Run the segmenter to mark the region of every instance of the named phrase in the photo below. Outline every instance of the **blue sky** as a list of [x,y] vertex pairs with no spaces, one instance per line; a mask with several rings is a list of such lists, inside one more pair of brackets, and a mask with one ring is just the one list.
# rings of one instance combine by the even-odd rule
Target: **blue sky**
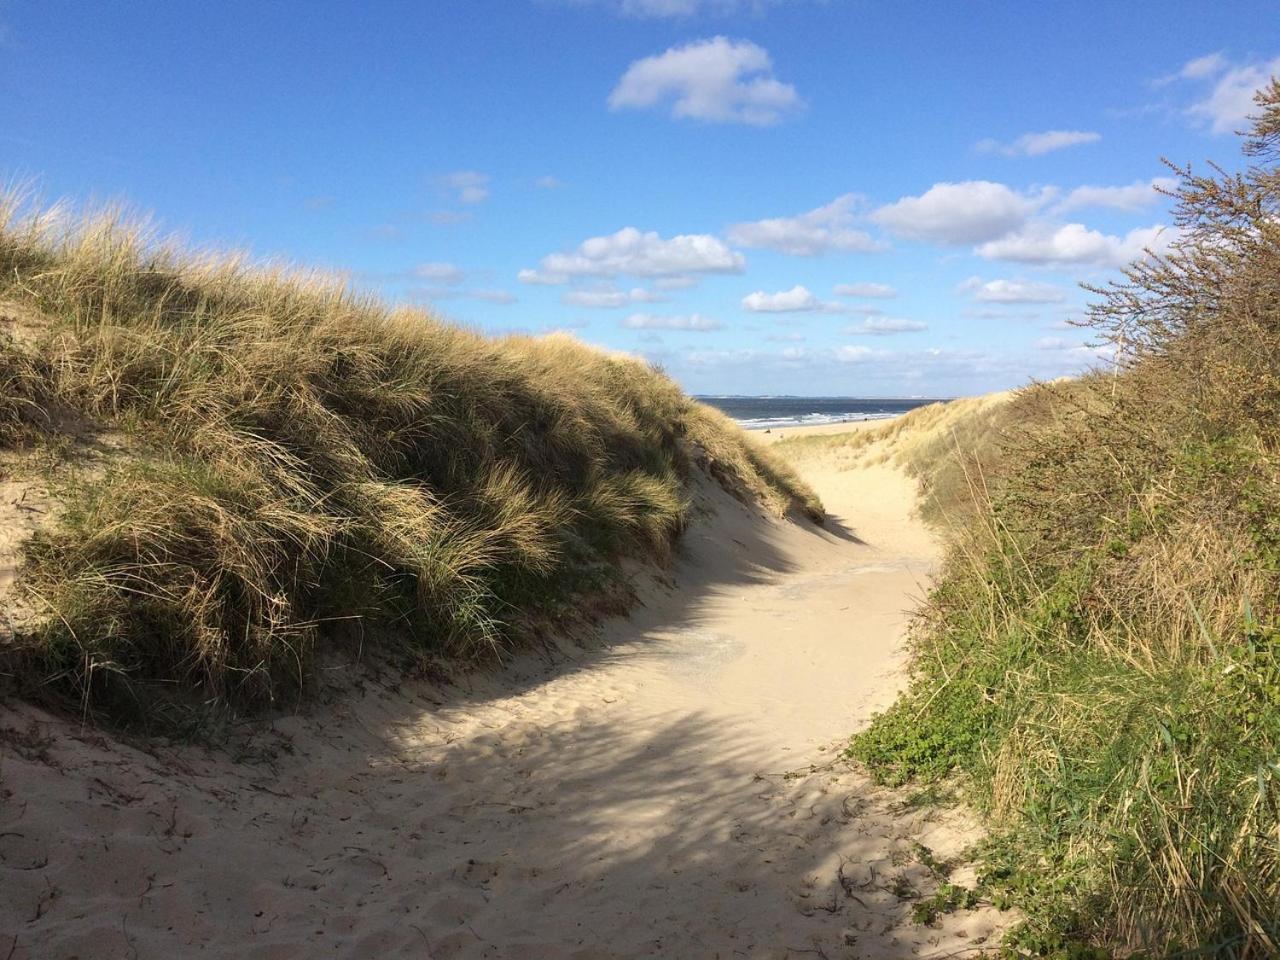
[[1085,332],[1066,324],[1087,300],[1076,284],[1106,280],[1134,253],[1172,240],[1166,203],[1150,186],[1168,173],[1158,161],[1239,163],[1237,137],[1252,89],[1280,66],[1280,13],[1272,3],[861,2],[857,0],[469,0],[409,3],[0,2],[0,179],[33,182],[46,200],[122,201],[198,245],[226,246],[346,273],[354,283],[488,332],[568,330],[587,341],[648,356],[693,391],[888,396],[969,394],[1070,372],[1099,359]]

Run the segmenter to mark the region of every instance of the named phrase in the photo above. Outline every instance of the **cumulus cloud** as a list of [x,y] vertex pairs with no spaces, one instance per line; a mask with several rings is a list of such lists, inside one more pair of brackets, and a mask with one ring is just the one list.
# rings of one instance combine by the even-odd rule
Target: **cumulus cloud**
[[700,332],[708,332],[722,329],[723,325],[720,321],[695,313],[688,315],[659,316],[643,313],[635,313],[625,319],[622,325],[630,329],[661,330]]
[[489,175],[475,171],[457,171],[452,173],[442,175],[435,178],[436,184],[453,195],[454,199],[461,203],[472,204],[480,202],[488,198],[489,194],[488,184],[490,179]]
[[880,352],[868,347],[859,345],[843,345],[836,348],[833,352],[833,358],[842,363],[862,362],[876,357]]
[[1159,225],[1131,230],[1124,236],[1107,235],[1078,223],[1064,225],[1036,224],[1014,234],[980,245],[975,252],[983,258],[1046,266],[1089,266],[1119,268],[1142,256],[1146,248],[1158,253],[1166,252],[1175,238],[1175,231]]
[[833,251],[871,252],[883,249],[883,245],[864,232],[850,227],[857,198],[852,194],[846,194],[826,205],[791,218],[774,218],[732,225],[725,233],[729,241],[739,246],[768,249],[795,256],[814,256]]
[[904,318],[882,317],[869,317],[858,324],[844,329],[845,334],[862,335],[876,335],[880,336],[908,332],[920,332],[928,329],[928,325],[923,322]]
[[756,291],[744,297],[741,302],[742,307],[753,312],[804,312],[821,310],[824,306],[823,302],[804,286],[796,285],[790,290],[771,293]]
[[669,291],[694,288],[698,282],[696,277],[676,275],[677,276],[662,277],[656,278],[653,282],[653,286],[660,290]]
[[1212,76],[1227,68],[1228,62],[1221,52],[1216,52],[1187,61],[1177,75],[1184,79],[1204,79]]
[[565,275],[550,274],[536,269],[525,268],[518,271],[517,278],[519,282],[531,285],[561,285],[569,282],[569,277]]
[[1003,184],[986,181],[953,182],[937,183],[920,196],[909,196],[877,209],[871,218],[892,233],[907,238],[956,245],[981,243],[997,239],[1017,229],[1051,197],[1047,190],[1036,196],[1023,195]]
[[981,141],[977,146],[979,152],[1001,154],[1007,156],[1036,156],[1073,146],[1096,142],[1101,139],[1101,135],[1091,131],[1065,130],[1052,130],[1041,132],[1024,134],[1010,143],[1003,143],[990,139]]
[[1139,180],[1126,186],[1082,186],[1072,189],[1055,207],[1055,212],[1061,213],[1080,208],[1102,208],[1133,212],[1151,206],[1164,198],[1159,190],[1172,190],[1178,182],[1171,177],[1160,177],[1149,180]]
[[417,278],[447,285],[455,285],[460,283],[466,278],[466,272],[454,264],[445,262],[427,262],[419,265],[412,270],[413,275]]
[[679,235],[665,240],[655,232],[643,232],[633,227],[626,227],[613,234],[586,240],[573,252],[551,254],[543,258],[537,270],[522,270],[517,276],[523,283],[561,284],[575,277],[615,277],[623,274],[644,277],[685,276],[698,273],[741,273],[745,265],[745,258],[712,235]]
[[785,392],[793,390],[799,376],[813,393],[848,391],[848,368],[857,368],[859,389],[876,394],[917,394],[923,396],[955,396],[1020,385],[1030,377],[1042,380],[1072,374],[1097,364],[1098,356],[1086,349],[1036,350],[1029,347],[992,350],[942,348],[884,349],[861,343],[824,348],[774,345],[764,348],[709,349],[668,354],[662,361],[670,369],[679,370],[695,391],[706,393],[725,393],[740,389],[740,383],[747,382],[760,392]]
[[1040,338],[1033,343],[1033,348],[1040,350],[1060,350],[1068,348],[1071,344],[1063,338],[1050,336]]
[[1022,280],[1010,280],[1000,279],[985,281],[974,275],[959,285],[959,291],[971,293],[974,300],[987,303],[1032,303],[1041,304],[1062,302],[1065,298],[1065,294],[1060,288],[1051,284]]
[[1269,61],[1239,64],[1232,64],[1219,54],[1212,54],[1187,63],[1182,69],[1181,76],[1194,80],[1212,80],[1212,87],[1203,97],[1191,105],[1188,111],[1193,117],[1207,124],[1214,134],[1230,133],[1247,128],[1249,117],[1258,111],[1252,95],[1273,76],[1280,75],[1280,56]]
[[857,298],[892,298],[897,296],[897,290],[886,284],[870,282],[861,282],[849,284],[837,284],[834,288],[835,295]]
[[619,308],[636,303],[648,303],[663,302],[666,298],[654,292],[639,287],[628,290],[623,290],[609,287],[605,288],[567,291],[561,298],[562,302],[568,305],[590,308],[601,308],[606,309]]
[[637,60],[630,65],[608,98],[610,109],[646,108],[670,102],[672,116],[722,123],[741,123],[764,126],[776,123],[803,106],[795,87],[775,79],[769,54],[761,47],[748,41],[735,41],[719,36],[668,49],[665,53]]

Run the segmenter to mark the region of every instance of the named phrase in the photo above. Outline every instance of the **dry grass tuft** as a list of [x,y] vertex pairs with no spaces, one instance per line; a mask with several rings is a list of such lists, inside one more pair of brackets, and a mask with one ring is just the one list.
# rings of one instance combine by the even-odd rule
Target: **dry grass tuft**
[[[719,414],[692,401],[667,377],[636,359],[597,351],[566,336],[485,338],[412,310],[390,308],[324,275],[247,264],[239,255],[193,254],[112,211],[81,217],[64,208],[24,213],[20,196],[0,198],[0,309],[10,336],[0,339],[0,442],[16,451],[40,451],[62,510],[29,544],[21,582],[40,617],[22,646],[20,674],[74,693],[87,710],[144,717],[197,705],[252,706],[298,695],[317,642],[357,644],[375,634],[419,662],[466,663],[494,655],[534,618],[571,618],[576,596],[610,589],[616,560],[627,554],[663,558],[685,525],[689,472],[701,461],[736,494],[765,499],[780,514],[797,504],[818,519],[821,504],[783,465]],[[86,469],[84,447],[107,435],[117,439]]]
[[853,750],[890,779],[965,774],[996,825],[984,885],[989,895],[1021,905],[1028,919],[1009,943],[1014,955],[1072,958],[1120,955],[1254,957],[1280,955],[1280,282],[1280,82],[1259,95],[1260,116],[1245,150],[1258,163],[1240,175],[1182,176],[1176,215],[1183,237],[1169,257],[1150,257],[1128,268],[1126,282],[1101,290],[1090,322],[1122,351],[1117,371],[1029,389],[1003,408],[995,449],[983,455],[983,477],[916,634],[917,672],[911,691],[854,741]]

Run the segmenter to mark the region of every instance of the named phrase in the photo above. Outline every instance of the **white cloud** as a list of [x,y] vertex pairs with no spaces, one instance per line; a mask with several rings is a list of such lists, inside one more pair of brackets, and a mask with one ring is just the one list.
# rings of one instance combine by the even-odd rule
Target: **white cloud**
[[474,204],[487,199],[489,195],[489,175],[474,171],[458,171],[436,177],[436,184],[453,195],[455,200],[461,203]]
[[897,296],[897,290],[891,286],[882,283],[866,282],[861,282],[850,284],[839,284],[834,287],[835,295],[858,298],[892,298]]
[[859,362],[871,359],[877,356],[879,352],[865,346],[857,345],[843,345],[838,347],[833,351],[833,355],[836,360],[843,363]]
[[976,301],[988,303],[1056,303],[1065,300],[1065,293],[1058,287],[1050,284],[1030,281],[998,279],[984,282],[980,277],[974,276],[960,284],[959,291],[971,293]]
[[1025,196],[1002,184],[986,181],[967,181],[956,183],[937,183],[921,196],[905,197],[874,212],[871,218],[894,234],[913,239],[960,245],[994,240],[1021,227],[1029,216],[1049,199],[1051,192],[1045,191],[1036,197]]
[[1126,186],[1101,187],[1097,186],[1081,186],[1073,189],[1053,208],[1059,213],[1081,208],[1105,208],[1131,212],[1153,205],[1164,198],[1157,190],[1171,190],[1177,185],[1177,180],[1169,177],[1160,177],[1149,180],[1140,180]]
[[549,273],[533,269],[525,269],[518,270],[517,277],[519,282],[532,285],[559,285],[567,283],[569,279],[568,275]]
[[465,279],[466,273],[462,269],[452,263],[442,262],[427,262],[419,265],[412,270],[413,275],[417,278],[443,284],[454,285],[461,283]]
[[765,351],[752,348],[730,348],[695,351],[686,356],[690,365],[695,367],[712,366],[735,366],[740,367],[753,366],[762,362],[782,365],[793,370],[801,369],[817,358],[817,354],[802,346],[790,346],[772,351]]
[[698,314],[667,316],[656,316],[644,313],[634,313],[623,321],[623,326],[632,329],[664,330],[702,332],[707,332],[722,329],[723,325],[720,321]]
[[1059,130],[1023,134],[1012,142],[1007,144],[990,139],[981,141],[977,146],[978,151],[985,153],[997,153],[1009,156],[1036,156],[1073,146],[1096,142],[1101,139],[1101,135],[1091,131]]
[[744,297],[741,302],[742,307],[753,312],[804,312],[822,310],[825,305],[804,286],[797,285],[790,290],[771,293],[756,291]]
[[733,41],[720,36],[708,40],[696,41],[632,63],[608,98],[610,109],[647,108],[670,101],[672,117],[770,126],[799,109],[802,103],[794,87],[779,81],[772,75],[772,62],[766,50],[749,41]]
[[1067,341],[1062,338],[1049,336],[1040,338],[1033,343],[1033,348],[1039,350],[1060,350],[1065,349],[1072,345]]
[[1228,133],[1247,128],[1249,117],[1259,111],[1253,100],[1253,94],[1273,76],[1280,75],[1280,57],[1268,61],[1249,64],[1230,65],[1219,55],[1210,55],[1188,63],[1183,69],[1182,75],[1194,79],[1216,78],[1210,91],[1187,110],[1191,115],[1207,123],[1214,134]]
[[551,175],[546,175],[537,178],[534,182],[535,186],[542,189],[552,190],[560,188],[564,186],[563,182],[556,177]]
[[883,349],[866,344],[847,344],[823,349],[796,347],[784,350],[779,343],[768,348],[711,349],[667,354],[661,361],[670,369],[677,372],[699,393],[727,393],[741,390],[741,383],[750,383],[756,392],[781,393],[793,391],[798,378],[812,393],[847,393],[849,369],[858,371],[859,390],[875,395],[958,396],[1025,384],[1029,376],[1042,380],[1075,373],[1098,364],[1097,352],[1082,347],[1040,351],[1028,347],[993,350],[978,350],[935,347],[909,350]]
[[542,259],[538,271],[522,270],[519,275],[522,282],[555,284],[574,277],[613,277],[625,274],[646,277],[681,276],[693,273],[740,273],[745,265],[745,258],[712,235],[679,235],[666,240],[654,232],[642,232],[632,226],[610,235],[586,240],[574,252],[550,254]]
[[630,290],[620,290],[612,287],[586,290],[574,290],[566,292],[561,299],[564,304],[590,308],[619,308],[635,303],[648,303],[663,302],[666,298],[654,292],[640,288],[634,288]]
[[675,275],[677,276],[662,277],[656,278],[653,282],[653,286],[660,290],[669,291],[687,289],[697,286],[698,281],[696,277]]
[[1176,237],[1176,231],[1159,225],[1131,230],[1122,237],[1104,234],[1078,223],[1059,226],[1037,224],[1015,234],[980,245],[975,252],[982,258],[1048,266],[1073,266],[1122,267],[1143,255],[1144,247],[1159,253],[1165,252]]
[[816,256],[832,251],[853,251],[868,252],[883,249],[883,245],[864,232],[850,228],[857,199],[853,194],[846,194],[826,205],[791,218],[775,218],[733,225],[725,233],[731,243],[750,248],[763,248],[797,256]]
[[928,325],[923,322],[903,318],[883,317],[869,317],[860,324],[844,329],[845,334],[864,335],[888,335],[907,332],[919,332],[928,329]]
[[1225,69],[1228,65],[1228,61],[1221,52],[1215,52],[1186,62],[1177,75],[1184,79],[1205,79]]

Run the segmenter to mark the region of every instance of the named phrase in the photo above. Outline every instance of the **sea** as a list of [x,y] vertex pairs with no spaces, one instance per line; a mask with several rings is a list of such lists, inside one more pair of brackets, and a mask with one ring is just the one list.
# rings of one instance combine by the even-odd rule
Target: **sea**
[[700,395],[697,399],[719,409],[747,429],[765,429],[891,418],[921,406],[950,398],[899,398],[893,399],[842,397],[752,396],[730,396]]

